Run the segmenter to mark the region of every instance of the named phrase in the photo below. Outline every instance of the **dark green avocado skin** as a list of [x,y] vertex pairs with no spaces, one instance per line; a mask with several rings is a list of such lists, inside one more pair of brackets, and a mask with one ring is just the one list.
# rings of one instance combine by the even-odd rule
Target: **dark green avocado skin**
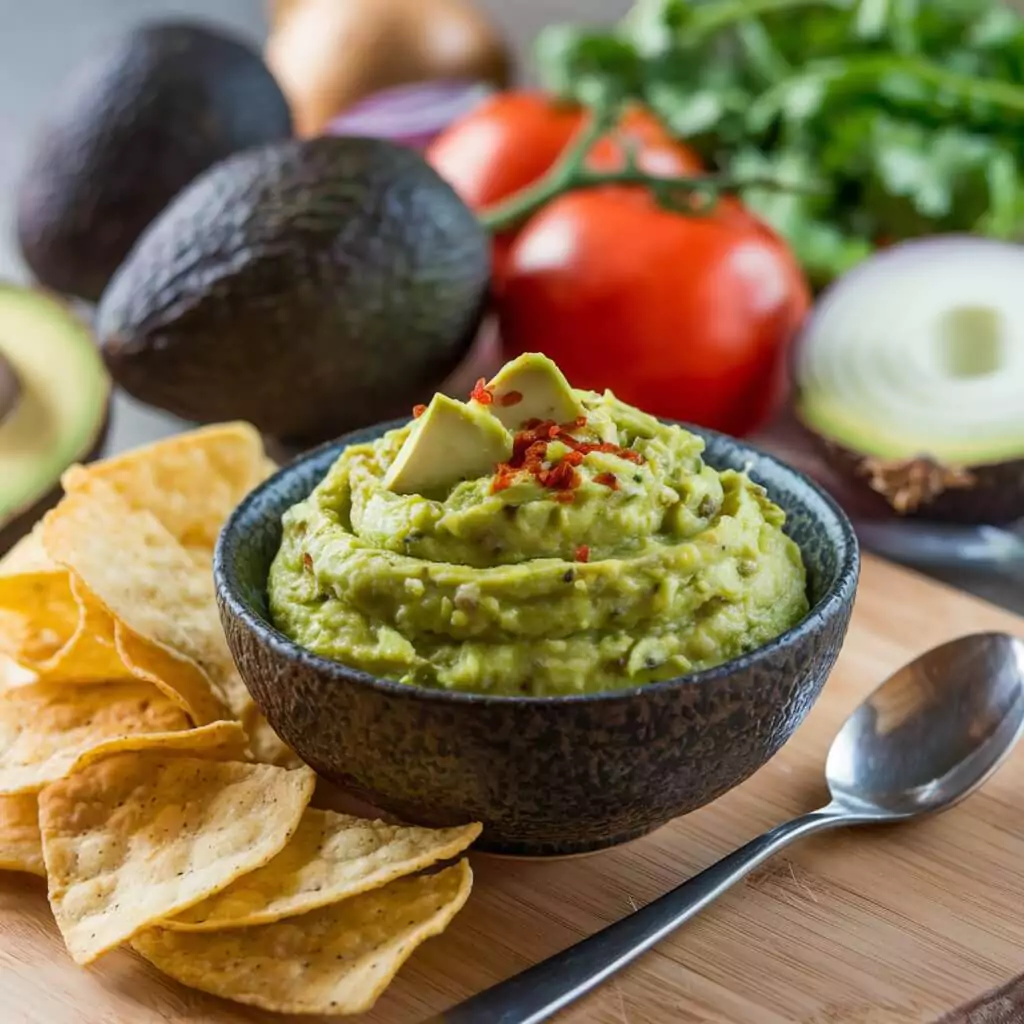
[[17,230],[23,256],[38,279],[55,290],[95,301],[144,229],[181,189],[207,168],[232,153],[291,135],[291,116],[284,96],[256,51],[214,29],[186,23],[158,22],[143,25],[108,43],[60,87],[55,106],[24,175],[17,202]]
[[247,419],[272,437],[314,441],[403,412],[442,382],[468,349],[481,318],[490,274],[489,238],[471,211],[416,152],[379,139],[322,138],[273,144],[226,160],[199,178],[151,226],[109,286],[100,303],[97,328],[107,363],[115,379],[138,399],[192,420]]

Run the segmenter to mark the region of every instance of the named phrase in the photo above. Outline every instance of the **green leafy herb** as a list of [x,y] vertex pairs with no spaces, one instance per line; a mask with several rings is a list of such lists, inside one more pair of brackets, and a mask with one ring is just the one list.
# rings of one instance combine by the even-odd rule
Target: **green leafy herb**
[[626,18],[611,31],[556,26],[541,34],[536,55],[544,84],[556,94],[588,104],[639,101],[650,106],[673,132],[697,149],[715,170],[735,180],[786,180],[807,186],[792,192],[750,187],[742,198],[788,239],[816,284],[821,285],[859,261],[877,245],[933,232],[976,231],[1004,238],[1019,237],[1024,220],[1024,72],[1024,20],[998,0],[640,0]]

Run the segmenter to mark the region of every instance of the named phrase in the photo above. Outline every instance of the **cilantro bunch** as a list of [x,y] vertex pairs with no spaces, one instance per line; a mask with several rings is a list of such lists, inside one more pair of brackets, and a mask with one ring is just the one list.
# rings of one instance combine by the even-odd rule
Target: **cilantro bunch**
[[933,233],[968,231],[1006,239],[1019,236],[1024,218],[1024,19],[998,0],[641,0],[611,32],[573,26],[552,26],[538,37],[537,60],[542,82],[552,93],[593,106],[636,99],[650,106],[673,132],[697,149],[713,169],[740,179],[781,179],[800,186],[788,191],[754,187],[743,190],[743,200],[786,238],[817,286],[848,270],[880,244]]

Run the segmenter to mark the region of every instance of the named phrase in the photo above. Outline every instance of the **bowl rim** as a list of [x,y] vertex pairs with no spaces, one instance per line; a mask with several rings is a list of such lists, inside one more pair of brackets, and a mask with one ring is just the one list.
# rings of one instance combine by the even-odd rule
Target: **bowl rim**
[[804,473],[755,445],[715,430],[659,417],[663,423],[682,427],[706,440],[726,443],[788,475],[818,498],[840,533],[839,561],[834,578],[822,597],[811,606],[799,622],[765,644],[710,668],[660,681],[592,693],[549,695],[493,694],[422,687],[375,675],[306,649],[257,614],[240,595],[232,580],[232,571],[227,568],[226,547],[255,501],[303,466],[335,448],[339,454],[348,446],[376,438],[409,422],[405,417],[353,430],[300,454],[253,489],[235,508],[219,532],[214,552],[213,573],[218,600],[231,617],[286,659],[298,661],[319,672],[342,676],[346,679],[398,698],[457,704],[512,704],[525,707],[627,701],[639,695],[661,693],[682,686],[702,686],[745,671],[781,650],[804,639],[823,620],[828,620],[855,596],[860,570],[859,544],[852,523],[832,496]]

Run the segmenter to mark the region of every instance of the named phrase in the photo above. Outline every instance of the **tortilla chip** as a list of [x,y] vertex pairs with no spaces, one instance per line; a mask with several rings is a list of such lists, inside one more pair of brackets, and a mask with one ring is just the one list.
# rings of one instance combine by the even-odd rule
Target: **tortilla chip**
[[187,757],[168,757],[155,753],[115,754],[47,787],[39,795],[40,825],[51,907],[70,953],[78,963],[86,964],[144,929],[195,904],[226,887],[238,877],[265,864],[284,847],[297,827],[314,788],[315,773],[308,769],[289,771],[266,765],[210,761]]
[[79,610],[71,590],[68,574],[62,569],[0,576],[0,651],[30,669],[52,657],[71,640],[78,626]]
[[43,540],[51,556],[80,577],[83,585],[108,612],[135,635],[192,660],[206,673],[217,695],[239,719],[252,702],[234,666],[220,623],[210,570],[194,562],[187,552],[150,512],[133,509],[106,483],[90,476],[79,484],[44,520]]
[[0,575],[11,575],[52,570],[59,567],[48,557],[42,542],[41,523],[36,523],[31,532],[23,537],[12,546],[0,560]]
[[242,716],[242,723],[249,737],[251,750],[256,761],[288,768],[301,767],[304,763],[276,733],[254,704]]
[[0,654],[0,692],[28,685],[33,685],[39,681],[38,674],[24,667],[5,654]]
[[46,873],[43,859],[40,832],[38,822],[38,803],[35,794],[24,794],[17,796],[0,797],[0,870],[28,873],[44,877]]
[[107,684],[62,686],[49,684],[37,684],[5,693],[0,700],[0,795],[36,792],[69,772],[79,755],[111,739],[137,733],[162,733],[190,729],[191,723],[187,715],[149,684],[132,682]]
[[399,879],[386,886],[298,917],[260,926],[208,933],[191,933],[155,928],[136,936],[131,946],[160,970],[189,987],[269,1010],[286,1013],[354,1014],[368,1010],[421,941],[442,932],[468,898],[473,876],[466,860],[437,874]]
[[149,682],[187,710],[196,724],[201,725],[231,717],[229,709],[216,693],[206,673],[190,659],[137,635],[118,621],[115,625],[115,645],[119,656],[126,667],[135,678]]
[[161,926],[172,930],[209,931],[262,924],[305,913],[379,887],[463,852],[478,836],[482,827],[478,824],[440,830],[394,825],[308,807],[296,832],[285,848],[264,867],[239,879],[225,889]]
[[77,628],[68,643],[45,662],[33,666],[39,682],[60,683],[85,683],[129,681],[133,675],[118,654],[114,641],[114,621],[104,608],[87,592],[75,574],[69,574],[70,589],[78,608],[79,616]]
[[248,423],[237,422],[206,427],[175,436],[84,467],[72,467],[61,481],[69,492],[96,478],[111,486],[133,510],[151,512],[194,558],[208,565],[221,526],[240,500],[266,476],[265,457],[260,434]]
[[179,731],[129,735],[108,740],[84,752],[77,757],[68,774],[73,774],[98,761],[115,753],[134,752],[152,752],[170,756],[177,754],[211,760],[236,762],[251,760],[247,736],[239,723],[232,721],[218,721],[198,728]]

